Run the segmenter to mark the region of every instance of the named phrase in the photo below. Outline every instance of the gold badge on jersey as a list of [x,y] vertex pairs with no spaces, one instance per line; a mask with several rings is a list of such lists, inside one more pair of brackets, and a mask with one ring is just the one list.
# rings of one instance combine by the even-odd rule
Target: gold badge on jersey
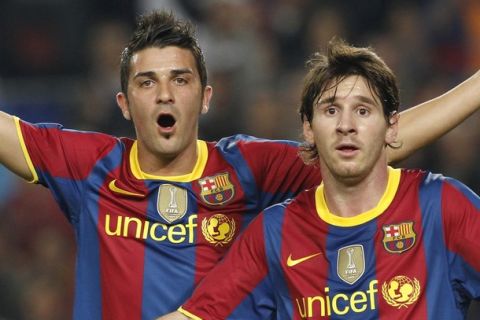
[[413,303],[417,301],[421,291],[420,283],[416,278],[410,279],[408,276],[400,275],[396,276],[389,281],[383,283],[382,288],[382,294],[386,302],[390,305],[399,309],[403,307],[407,307]]
[[157,202],[157,210],[161,217],[170,223],[182,218],[187,211],[188,204],[187,199],[187,191],[184,189],[171,184],[162,184],[159,188]]
[[204,218],[202,222],[202,232],[205,238],[208,242],[213,244],[222,246],[229,243],[233,238],[235,234],[236,226],[234,218],[229,218],[223,214],[215,214],[208,218]]
[[413,227],[414,222],[402,222],[404,223],[388,225],[382,227],[384,234],[383,243],[386,250],[391,253],[400,253],[404,252],[413,247],[415,243],[416,239],[416,234]]
[[351,285],[355,283],[364,274],[365,268],[365,263],[364,250],[362,245],[351,245],[342,248],[338,250],[337,259],[337,273],[340,278],[345,282]]
[[210,205],[221,205],[227,202],[232,199],[235,193],[234,185],[230,181],[229,177],[229,173],[222,173],[220,174],[199,179],[198,182],[200,186],[201,191],[200,196],[202,197],[203,201]]

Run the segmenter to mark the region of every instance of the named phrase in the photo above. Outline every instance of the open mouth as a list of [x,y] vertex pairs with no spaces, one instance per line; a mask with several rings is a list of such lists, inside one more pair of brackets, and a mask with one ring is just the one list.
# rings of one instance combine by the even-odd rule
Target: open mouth
[[168,114],[163,114],[159,116],[157,120],[157,124],[162,128],[167,129],[171,128],[175,125],[176,121],[174,117],[172,115]]
[[350,144],[344,144],[340,145],[335,149],[341,152],[348,153],[354,152],[359,149],[359,148],[354,145]]
[[357,148],[352,146],[344,146],[337,148],[337,150],[344,151],[353,151],[357,150]]

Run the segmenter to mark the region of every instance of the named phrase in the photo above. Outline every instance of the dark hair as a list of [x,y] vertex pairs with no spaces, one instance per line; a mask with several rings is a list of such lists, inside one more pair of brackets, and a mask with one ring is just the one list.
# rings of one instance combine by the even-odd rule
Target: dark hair
[[[326,55],[315,53],[311,59],[306,63],[310,70],[305,79],[301,99],[301,104],[299,111],[302,122],[307,121],[311,123],[313,116],[313,108],[316,101],[325,91],[335,87],[346,78],[353,75],[357,75],[363,77],[367,82],[374,94],[378,96],[382,104],[385,118],[388,124],[391,116],[397,112],[399,108],[399,94],[395,76],[391,70],[381,58],[370,48],[366,48],[356,47],[349,45],[342,40],[336,39],[332,39],[328,44]],[[312,162],[316,160],[318,155],[315,145],[304,144],[300,149],[302,156],[306,162]]]
[[195,37],[195,31],[193,25],[187,21],[178,20],[171,12],[159,11],[152,11],[152,12],[141,16],[137,19],[136,28],[132,37],[121,55],[121,64],[120,69],[121,87],[122,91],[127,95],[128,82],[130,74],[130,65],[132,56],[137,52],[150,47],[155,47],[162,48],[168,46],[174,46],[190,50],[195,59],[201,83],[204,89],[207,84],[207,73],[203,53]]

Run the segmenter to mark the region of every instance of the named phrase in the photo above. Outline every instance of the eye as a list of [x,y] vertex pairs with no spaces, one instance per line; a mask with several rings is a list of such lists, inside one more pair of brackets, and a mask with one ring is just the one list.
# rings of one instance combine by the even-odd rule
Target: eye
[[334,115],[336,114],[338,110],[337,109],[334,105],[330,105],[325,108],[325,113],[328,115]]
[[361,116],[368,116],[370,114],[370,110],[367,108],[363,106],[361,106],[357,108],[357,113]]
[[141,87],[147,87],[145,88],[152,87],[154,85],[154,81],[150,79],[146,79],[148,80],[145,80],[140,83]]
[[178,85],[184,85],[188,83],[187,79],[180,77],[178,77],[174,79],[174,82]]

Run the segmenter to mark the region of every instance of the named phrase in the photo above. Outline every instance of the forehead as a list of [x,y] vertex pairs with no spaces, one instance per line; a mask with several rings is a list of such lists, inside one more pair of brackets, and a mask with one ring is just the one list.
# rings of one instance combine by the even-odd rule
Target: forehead
[[171,70],[186,69],[192,70],[194,74],[198,75],[195,60],[190,50],[173,46],[168,46],[162,48],[154,47],[146,48],[137,52],[132,56],[131,63],[131,74],[134,75],[139,72],[145,72],[149,71],[158,72],[170,72]]
[[375,103],[380,104],[379,99],[372,89],[370,87],[367,81],[364,77],[356,75],[351,75],[342,80],[342,81],[336,84],[334,80],[328,84],[326,89],[319,98],[320,101],[327,99],[331,100],[333,97],[335,101],[336,100],[343,100],[351,98],[368,98],[374,101]]

